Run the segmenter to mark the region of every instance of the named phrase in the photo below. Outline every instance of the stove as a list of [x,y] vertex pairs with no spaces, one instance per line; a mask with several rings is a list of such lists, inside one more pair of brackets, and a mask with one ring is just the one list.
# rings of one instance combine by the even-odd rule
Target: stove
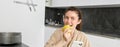
[[15,45],[0,45],[0,47],[30,47],[25,44],[17,44]]

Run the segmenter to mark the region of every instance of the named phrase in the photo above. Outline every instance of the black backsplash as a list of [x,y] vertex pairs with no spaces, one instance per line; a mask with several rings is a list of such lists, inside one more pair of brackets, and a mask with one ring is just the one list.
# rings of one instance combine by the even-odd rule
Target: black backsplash
[[83,17],[83,30],[92,30],[92,32],[96,32],[94,31],[99,32],[102,34],[106,33],[104,34],[108,33],[109,34],[115,34],[120,35],[120,8],[84,8],[83,10],[82,8],[83,15],[82,19]]
[[[57,24],[59,24],[63,25],[63,19],[64,11],[65,9],[52,8],[50,8],[46,7],[45,17],[45,21],[46,19],[50,20],[51,18],[52,22],[53,22]],[[47,24],[47,23],[46,22],[46,24]]]

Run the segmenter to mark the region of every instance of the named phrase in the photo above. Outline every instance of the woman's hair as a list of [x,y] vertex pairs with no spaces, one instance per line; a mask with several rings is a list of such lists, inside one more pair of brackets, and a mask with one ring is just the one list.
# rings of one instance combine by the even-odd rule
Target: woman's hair
[[[82,14],[80,10],[78,8],[74,7],[68,7],[70,8],[66,9],[64,14],[68,12],[69,11],[75,11],[78,15],[79,18],[77,19],[80,20],[82,19]],[[76,27],[77,30],[81,30],[82,23],[83,22],[79,23]]]

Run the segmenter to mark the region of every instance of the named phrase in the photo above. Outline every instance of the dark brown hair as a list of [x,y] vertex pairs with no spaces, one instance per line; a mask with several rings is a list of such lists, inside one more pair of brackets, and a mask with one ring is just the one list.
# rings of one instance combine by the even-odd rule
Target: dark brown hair
[[[80,21],[82,18],[82,13],[78,8],[74,7],[68,7],[70,8],[66,9],[64,14],[68,12],[69,11],[75,11],[78,15]],[[81,30],[82,23],[83,22],[79,23],[76,27],[77,30]]]

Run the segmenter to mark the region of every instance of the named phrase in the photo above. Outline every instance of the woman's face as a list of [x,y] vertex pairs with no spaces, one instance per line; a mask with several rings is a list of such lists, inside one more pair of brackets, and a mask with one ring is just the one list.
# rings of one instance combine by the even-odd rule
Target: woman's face
[[82,21],[80,20],[79,19],[78,14],[74,11],[67,11],[65,14],[63,21],[65,25],[69,25],[73,27],[73,28],[77,28],[75,27]]

